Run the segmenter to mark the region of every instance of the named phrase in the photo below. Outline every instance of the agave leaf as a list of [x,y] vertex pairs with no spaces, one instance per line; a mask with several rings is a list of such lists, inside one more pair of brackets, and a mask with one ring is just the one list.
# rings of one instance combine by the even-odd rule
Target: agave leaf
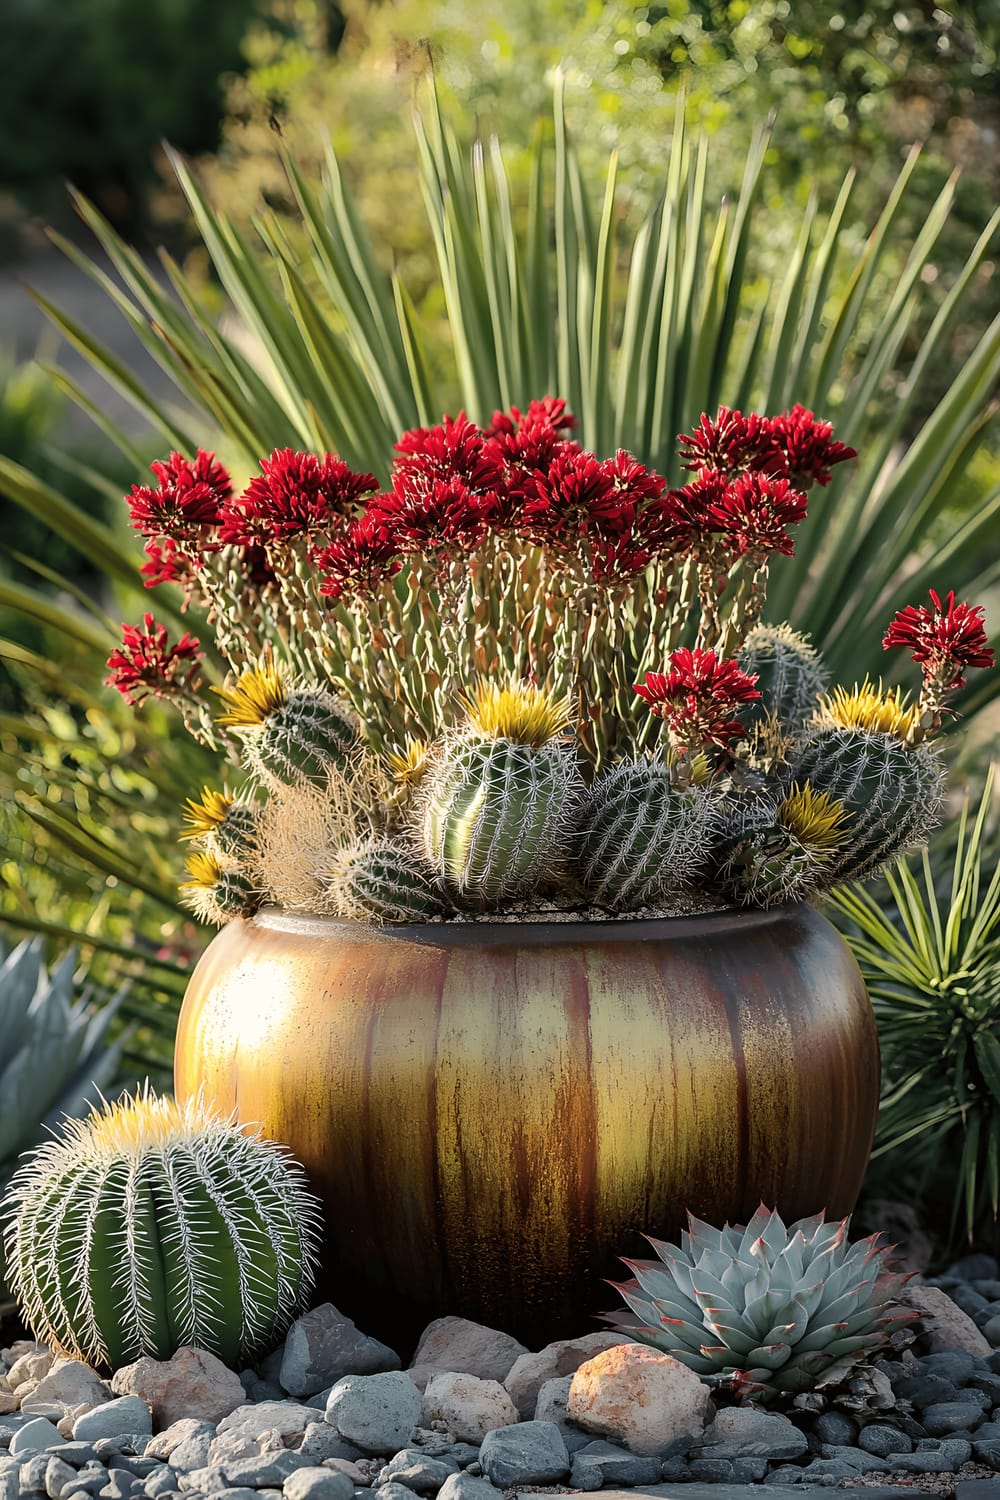
[[736,1354],[745,1355],[757,1345],[758,1341],[749,1322],[742,1318],[734,1315],[731,1308],[721,1309],[705,1308],[705,1327],[717,1334],[723,1339],[726,1346]]
[[[993,1030],[978,1032],[974,1038],[974,1046],[976,1061],[988,1088],[995,1099],[1000,1103],[1000,1040]],[[995,1142],[995,1136],[990,1138]]]
[[778,1370],[790,1359],[793,1349],[785,1342],[777,1342],[772,1344],[755,1348],[747,1354],[746,1363],[749,1373],[756,1378],[766,1379],[761,1372]]

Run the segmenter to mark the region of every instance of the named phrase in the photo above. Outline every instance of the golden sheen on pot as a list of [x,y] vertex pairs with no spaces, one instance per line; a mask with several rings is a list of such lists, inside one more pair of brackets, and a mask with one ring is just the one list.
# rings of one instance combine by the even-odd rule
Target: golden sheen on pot
[[762,1200],[791,1220],[822,1209],[839,1218],[852,1210],[870,1152],[878,1103],[878,1043],[871,1008],[855,960],[831,924],[811,906],[676,919],[602,922],[433,924],[379,929],[267,910],[223,928],[198,964],[182,1008],[176,1044],[175,1089],[181,1102],[203,1086],[209,1100],[291,1148],[326,1204],[326,1266],[318,1290],[366,1329],[401,1346],[434,1317],[453,1313],[505,1329],[531,1345],[589,1331],[589,1316],[614,1300],[601,1278],[620,1275],[619,1256],[643,1252],[642,1230],[667,1239],[677,1234],[688,1210],[711,1222],[746,1221]]

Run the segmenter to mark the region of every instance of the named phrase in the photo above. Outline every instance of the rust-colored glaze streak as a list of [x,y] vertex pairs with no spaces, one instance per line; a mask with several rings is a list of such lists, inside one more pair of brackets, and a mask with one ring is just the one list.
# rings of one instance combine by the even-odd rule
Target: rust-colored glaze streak
[[642,1253],[641,1231],[673,1237],[688,1210],[716,1222],[744,1219],[762,1198],[791,1218],[825,1207],[841,1215],[852,1207],[870,1150],[879,1090],[874,1020],[857,968],[841,939],[819,913],[804,907],[747,916],[610,924],[400,928],[371,933],[355,925],[265,913],[222,930],[192,977],[178,1029],[175,1084],[180,1099],[198,1090],[293,1149],[326,1203],[328,1245],[322,1294],[393,1344],[404,1342],[432,1317],[453,1312],[508,1329],[532,1344],[585,1327],[587,1313],[614,1300],[600,1278],[619,1275],[618,1255]]

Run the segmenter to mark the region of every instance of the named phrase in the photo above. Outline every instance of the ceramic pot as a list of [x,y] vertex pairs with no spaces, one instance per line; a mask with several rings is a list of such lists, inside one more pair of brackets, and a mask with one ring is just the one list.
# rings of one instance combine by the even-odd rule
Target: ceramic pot
[[841,1217],[853,1208],[869,1155],[877,1111],[879,1072],[876,1028],[863,981],[847,946],[829,922],[809,905],[762,912],[724,913],[687,919],[562,923],[435,924],[377,929],[267,910],[220,931],[189,982],[176,1039],[175,1088],[181,1101],[197,1090],[293,1149],[326,1204],[328,1249],[320,1295],[399,1348],[433,1317],[454,1313],[507,1330],[531,1345],[590,1330],[589,1313],[620,1301],[601,1279],[622,1274],[618,1256],[649,1253],[639,1232],[672,1238],[683,1227],[686,1209],[713,1223],[745,1221],[762,1200],[790,1219],[822,1209]]

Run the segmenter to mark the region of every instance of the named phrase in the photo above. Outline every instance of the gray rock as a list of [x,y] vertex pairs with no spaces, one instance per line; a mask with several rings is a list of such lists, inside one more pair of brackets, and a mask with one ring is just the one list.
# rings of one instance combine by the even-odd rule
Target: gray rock
[[244,1433],[227,1432],[213,1437],[209,1447],[205,1466],[221,1465],[259,1454],[261,1450],[258,1440]]
[[948,1460],[952,1469],[957,1470],[964,1464],[970,1461],[972,1454],[972,1445],[971,1440],[962,1438],[946,1438],[941,1441],[940,1450]]
[[433,1422],[444,1425],[459,1440],[480,1443],[490,1430],[519,1422],[518,1409],[504,1386],[497,1381],[484,1379],[465,1372],[435,1374],[426,1384],[423,1399],[423,1420],[429,1425]]
[[997,1482],[988,1478],[981,1478],[972,1480],[959,1480],[955,1486],[955,1500],[997,1500],[998,1490]]
[[1000,1315],[992,1315],[982,1326],[982,1332],[984,1336],[993,1347],[1000,1345]]
[[955,1277],[960,1280],[972,1281],[982,1278],[996,1278],[1000,1272],[1000,1266],[996,1257],[982,1252],[974,1252],[960,1259],[948,1267],[946,1275]]
[[9,1454],[20,1457],[28,1457],[53,1447],[60,1446],[66,1441],[56,1428],[47,1418],[39,1417],[32,1419],[16,1430],[11,1440],[9,1448]]
[[315,1409],[293,1401],[280,1400],[238,1407],[218,1422],[216,1430],[220,1434],[224,1432],[240,1432],[257,1438],[265,1432],[276,1431],[283,1436],[297,1432],[303,1432],[307,1426],[317,1420]]
[[733,1479],[736,1484],[744,1484],[757,1483],[763,1479],[768,1469],[768,1460],[764,1458],[744,1457],[732,1460]]
[[571,1456],[591,1441],[591,1434],[585,1432],[574,1423],[568,1414],[568,1399],[574,1376],[570,1375],[547,1381],[540,1387],[532,1420],[553,1422],[560,1430],[568,1452]]
[[857,1435],[857,1423],[843,1412],[833,1410],[821,1414],[816,1420],[813,1426],[813,1431],[818,1441],[843,1445],[850,1445],[855,1442]]
[[353,1460],[361,1456],[361,1451],[353,1444],[346,1443],[332,1426],[324,1420],[315,1420],[306,1427],[304,1435],[297,1451],[311,1458],[316,1465],[328,1459]]
[[461,1468],[465,1468],[473,1462],[478,1460],[479,1445],[463,1442],[457,1442],[450,1445],[447,1452],[438,1455],[449,1459]]
[[[176,1472],[188,1473],[208,1467],[208,1456],[214,1435],[214,1430],[207,1424],[198,1423],[198,1427],[205,1430],[196,1431],[172,1448],[169,1454],[170,1465]],[[175,1423],[173,1427],[179,1427],[181,1423]]]
[[960,1399],[959,1387],[942,1376],[930,1374],[918,1373],[896,1379],[893,1383],[893,1390],[896,1396],[912,1402],[914,1406],[921,1410],[927,1406],[942,1402]]
[[183,1418],[175,1422],[150,1439],[145,1451],[147,1455],[161,1459],[167,1459],[186,1439],[206,1435],[211,1439],[215,1433],[215,1424],[193,1418]]
[[260,1500],[263,1492],[255,1490],[249,1487],[238,1487],[232,1488],[223,1486],[213,1491],[206,1491],[204,1500]]
[[412,1492],[403,1485],[392,1481],[372,1491],[377,1500],[412,1500]]
[[857,1440],[858,1446],[866,1452],[885,1458],[897,1453],[913,1451],[913,1440],[897,1429],[886,1424],[872,1423],[863,1428]]
[[272,1486],[281,1487],[285,1480],[298,1469],[315,1466],[309,1457],[294,1451],[287,1450],[251,1456],[223,1463],[221,1467],[226,1484],[233,1487],[247,1486],[256,1489]]
[[1000,1420],[992,1420],[984,1423],[976,1429],[976,1440],[985,1442],[990,1441],[1000,1442]]
[[405,1485],[409,1490],[424,1494],[435,1493],[450,1475],[458,1472],[458,1465],[439,1457],[430,1457],[416,1449],[409,1448],[399,1451],[380,1472],[375,1482],[378,1486],[394,1481]]
[[96,1460],[96,1450],[91,1443],[67,1441],[60,1447],[58,1456],[65,1462],[76,1468],[80,1468],[85,1464]]
[[609,1487],[620,1485],[630,1486],[656,1483],[661,1476],[662,1460],[657,1457],[635,1455],[615,1444],[601,1440],[587,1442],[573,1457],[598,1469],[602,1474],[604,1483]]
[[182,1492],[199,1492],[207,1494],[226,1488],[225,1477],[221,1467],[216,1466],[206,1467],[179,1474],[178,1485]]
[[370,1476],[361,1469],[359,1465],[349,1460],[333,1458],[323,1461],[321,1466],[329,1471],[344,1474],[355,1488],[368,1488],[370,1484]]
[[138,1487],[132,1476],[120,1472],[110,1474],[106,1483],[98,1493],[107,1500],[127,1500]]
[[501,1490],[518,1485],[550,1484],[565,1477],[570,1469],[569,1458],[561,1433],[554,1423],[528,1421],[491,1431],[486,1436],[480,1448],[480,1462],[487,1478]]
[[822,1458],[844,1463],[858,1473],[864,1473],[891,1470],[892,1463],[880,1455],[851,1446],[823,1444],[820,1451]]
[[162,1464],[146,1477],[143,1486],[145,1493],[153,1500],[172,1492],[177,1488],[178,1477],[176,1472],[170,1465]]
[[980,1389],[990,1396],[992,1405],[1000,1405],[1000,1376],[991,1371],[987,1370],[975,1373],[964,1389]]
[[30,1456],[21,1464],[18,1477],[21,1491],[27,1493],[36,1493],[40,1494],[45,1492],[45,1478],[50,1456],[44,1453],[37,1453]]
[[73,1422],[72,1438],[92,1442],[104,1438],[119,1438],[125,1435],[142,1433],[148,1436],[152,1434],[152,1422],[150,1410],[145,1401],[136,1395],[125,1395],[103,1404],[80,1416]]
[[352,1320],[342,1313],[331,1303],[324,1303],[303,1315],[291,1325],[285,1340],[278,1380],[284,1390],[297,1397],[311,1396],[347,1375],[364,1375],[400,1369],[401,1362],[398,1354],[392,1349],[360,1331]]
[[983,1367],[982,1361],[969,1351],[959,1347],[933,1352],[920,1358],[917,1363],[922,1373],[940,1375],[957,1385],[961,1386]]
[[509,1334],[463,1318],[449,1316],[435,1320],[422,1333],[408,1373],[422,1391],[430,1378],[439,1373],[467,1373],[485,1380],[504,1381],[518,1359],[530,1351]]
[[85,1465],[77,1474],[75,1482],[76,1489],[95,1495],[99,1492],[104,1483],[108,1480],[108,1473],[102,1464],[93,1463]]
[[942,1436],[957,1430],[971,1431],[983,1422],[983,1411],[979,1403],[971,1400],[961,1400],[939,1403],[926,1407],[922,1413],[922,1422],[929,1436]]
[[975,1278],[972,1283],[976,1291],[992,1302],[1000,1302],[1000,1280],[993,1278]]
[[366,1376],[347,1376],[335,1385],[326,1407],[326,1419],[346,1441],[354,1444],[364,1452],[374,1454],[394,1454],[409,1443],[421,1419],[422,1398],[409,1377],[401,1372],[387,1372]]
[[689,1467],[691,1478],[695,1481],[715,1484],[733,1482],[733,1464],[728,1460],[716,1458],[696,1458],[691,1460]]
[[353,1500],[354,1486],[346,1474],[321,1467],[310,1466],[297,1471],[288,1478],[283,1487],[284,1500]]
[[800,1467],[785,1464],[769,1471],[762,1482],[767,1486],[784,1487],[798,1485],[803,1482],[804,1470]]
[[1000,1472],[1000,1440],[981,1441],[974,1439],[972,1443],[972,1449],[976,1460],[995,1470]]
[[112,1437],[92,1439],[96,1457],[101,1462],[105,1462],[118,1453],[143,1454],[151,1439],[151,1434],[147,1433],[122,1433]]
[[915,1452],[911,1454],[902,1454],[894,1456],[893,1469],[901,1472],[915,1474],[948,1473],[952,1471],[951,1462],[943,1452]]
[[705,1430],[698,1456],[702,1458],[730,1460],[742,1457],[765,1457],[773,1461],[800,1457],[808,1451],[808,1437],[785,1416],[775,1413],[767,1413],[751,1407],[723,1408]]
[[487,1480],[463,1472],[450,1476],[445,1480],[438,1494],[437,1500],[497,1500],[497,1489]]
[[856,1477],[859,1471],[841,1458],[816,1458],[803,1469],[799,1470],[799,1483],[817,1483],[833,1485]]
[[601,1470],[598,1466],[580,1458],[578,1454],[574,1454],[571,1458],[569,1485],[572,1489],[587,1492],[595,1492],[603,1487],[603,1475]]
[[669,1483],[684,1482],[690,1478],[690,1469],[686,1460],[682,1456],[677,1455],[663,1461],[661,1465],[661,1475],[663,1480]]

